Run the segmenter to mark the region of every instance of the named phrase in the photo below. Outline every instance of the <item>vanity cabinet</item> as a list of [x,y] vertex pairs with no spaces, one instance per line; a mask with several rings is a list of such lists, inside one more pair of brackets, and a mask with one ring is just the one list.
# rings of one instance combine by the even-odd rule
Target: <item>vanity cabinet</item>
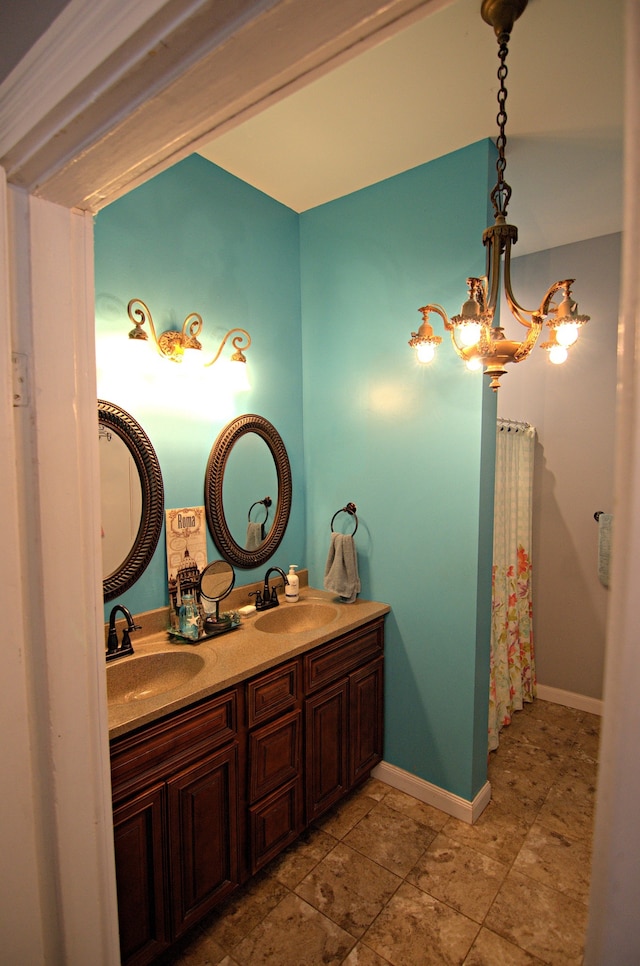
[[241,831],[240,783],[242,747],[239,731],[242,709],[242,690],[234,689],[111,742],[111,763],[114,809],[114,832],[121,952],[122,962],[132,966],[150,963],[180,935],[235,889],[240,880],[239,842]]
[[304,656],[305,694],[306,822],[310,823],[322,814],[365,777],[382,757],[383,735],[383,624],[381,620],[314,649]]
[[111,748],[115,846],[122,963],[131,966],[150,964],[181,935],[251,875],[256,873],[298,837],[303,829],[367,776],[382,756],[383,728],[383,618],[378,618],[249,678],[232,688],[112,741]]

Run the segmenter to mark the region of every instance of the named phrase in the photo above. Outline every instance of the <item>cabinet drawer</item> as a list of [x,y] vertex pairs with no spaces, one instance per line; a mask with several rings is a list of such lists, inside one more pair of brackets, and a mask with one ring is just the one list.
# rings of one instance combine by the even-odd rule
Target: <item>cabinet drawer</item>
[[320,646],[304,656],[305,691],[308,694],[344,676],[357,667],[369,660],[382,655],[384,646],[383,629],[383,621],[379,620],[337,640]]
[[111,744],[111,771],[114,802],[133,793],[153,779],[156,771],[165,777],[170,770],[180,768],[187,762],[219,747],[236,737],[238,730],[240,696],[236,688],[177,713],[128,735],[115,739]]
[[249,738],[250,781],[249,798],[251,804],[284,783],[293,779],[299,774],[301,761],[302,737],[302,712],[297,710],[253,732]]
[[301,778],[298,778],[270,795],[249,810],[250,824],[250,864],[252,875],[256,872],[298,837],[303,827],[303,803]]
[[298,661],[291,661],[273,670],[260,675],[249,682],[247,688],[248,724],[250,728],[269,720],[277,714],[288,710],[294,707],[300,698],[300,666]]

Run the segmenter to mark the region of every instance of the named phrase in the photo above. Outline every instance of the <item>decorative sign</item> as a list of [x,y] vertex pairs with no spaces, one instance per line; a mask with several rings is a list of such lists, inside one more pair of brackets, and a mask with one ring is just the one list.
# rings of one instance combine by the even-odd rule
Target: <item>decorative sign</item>
[[170,602],[176,610],[181,604],[182,593],[197,593],[199,577],[207,562],[206,533],[206,520],[204,506],[166,510],[166,536],[168,581]]

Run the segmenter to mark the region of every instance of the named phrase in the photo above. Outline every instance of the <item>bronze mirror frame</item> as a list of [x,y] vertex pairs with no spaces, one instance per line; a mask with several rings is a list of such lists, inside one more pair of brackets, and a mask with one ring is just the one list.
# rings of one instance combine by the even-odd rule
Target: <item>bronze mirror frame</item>
[[[284,442],[273,425],[266,418],[253,414],[246,414],[233,420],[220,432],[211,450],[206,470],[204,495],[207,523],[214,542],[223,557],[233,565],[242,569],[252,569],[265,563],[273,554],[283,538],[290,515],[292,493],[291,470]],[[277,478],[277,498],[273,523],[266,538],[256,550],[248,551],[237,543],[231,533],[224,514],[223,497],[224,474],[227,463],[236,442],[249,432],[260,436],[266,444],[274,461]]]
[[129,413],[109,401],[98,399],[98,422],[108,427],[120,437],[127,447],[136,466],[140,480],[142,509],[139,529],[131,550],[120,566],[103,580],[103,595],[105,604],[128,589],[139,579],[152,559],[160,537],[164,516],[164,492],[162,476],[158,459],[150,440],[141,426]]

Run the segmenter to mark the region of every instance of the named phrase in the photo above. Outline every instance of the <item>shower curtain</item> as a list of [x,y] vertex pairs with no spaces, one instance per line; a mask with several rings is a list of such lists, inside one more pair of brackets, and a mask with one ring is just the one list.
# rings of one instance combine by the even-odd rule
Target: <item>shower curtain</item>
[[500,418],[497,426],[493,561],[489,717],[489,751],[498,748],[500,729],[510,723],[513,711],[522,709],[524,702],[533,701],[536,687],[532,621],[531,562],[533,465],[536,433],[533,426]]

